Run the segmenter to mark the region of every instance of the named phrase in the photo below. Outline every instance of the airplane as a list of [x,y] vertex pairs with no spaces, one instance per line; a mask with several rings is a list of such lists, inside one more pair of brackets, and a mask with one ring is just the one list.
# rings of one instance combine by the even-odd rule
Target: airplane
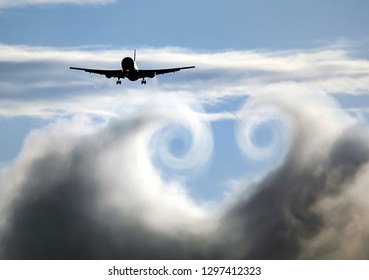
[[136,60],[136,50],[134,50],[134,58],[126,57],[121,61],[121,65],[122,69],[116,70],[111,70],[93,69],[74,67],[70,67],[70,69],[75,70],[81,70],[90,73],[105,75],[109,79],[113,77],[118,79],[116,82],[117,85],[122,83],[120,79],[128,78],[131,81],[135,81],[142,78],[141,84],[146,84],[145,78],[153,78],[157,75],[176,72],[184,69],[188,69],[195,68],[195,66],[180,67],[176,68],[158,69],[142,70],[137,67]]

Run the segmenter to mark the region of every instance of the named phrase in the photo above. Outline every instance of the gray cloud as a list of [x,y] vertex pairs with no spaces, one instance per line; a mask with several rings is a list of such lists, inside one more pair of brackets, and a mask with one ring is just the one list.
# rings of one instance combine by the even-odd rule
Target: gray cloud
[[[191,131],[196,152],[191,159],[183,158],[186,168],[191,166],[190,161],[198,157],[205,160],[208,152],[200,146],[211,147],[211,143],[200,143],[207,140],[202,124],[192,119],[182,104],[167,113],[166,110],[147,110],[144,115],[118,122],[107,127],[98,129],[88,121],[79,120],[57,123],[46,129],[34,132],[28,139],[18,160],[5,171],[1,179],[0,238],[0,257],[10,259],[95,259],[128,258],[196,258],[209,256],[209,251],[216,251],[215,247],[209,247],[208,243],[212,243],[212,220],[205,211],[190,199],[181,185],[175,182],[165,184],[151,164],[149,149],[156,145],[151,143],[152,136],[174,120],[170,116],[175,112],[178,117],[177,123],[184,125]],[[195,159],[194,166],[199,164]]]
[[[238,203],[224,218],[225,225],[229,228],[230,236],[237,236],[234,247],[236,251],[235,255],[242,258],[255,259],[339,258],[369,258],[367,238],[368,230],[367,217],[369,212],[347,193],[356,192],[358,187],[353,184],[357,176],[367,168],[369,153],[367,141],[349,136],[342,136],[328,153],[328,160],[317,165],[310,165],[297,168],[299,163],[294,153],[290,152],[285,161],[280,167],[265,178],[255,187],[258,191],[253,197]],[[351,246],[353,240],[361,244],[351,252],[345,251]],[[340,200],[333,203],[334,210],[324,204],[326,200]],[[349,238],[344,235],[348,227],[353,227]],[[364,185],[361,186],[364,195],[368,195]],[[363,179],[361,183],[366,184],[368,179]],[[357,134],[356,130],[346,132]]]
[[[259,96],[247,101],[241,113],[266,105],[275,107],[289,121],[285,126],[291,137],[291,147],[278,167],[254,184],[240,183],[241,187],[213,211],[195,202],[187,195],[185,186],[181,182],[165,182],[151,160],[158,148],[158,138],[152,143],[153,137],[172,121],[176,111],[175,123],[183,123],[193,136],[192,150],[207,156],[209,152],[200,147],[209,145],[206,128],[191,107],[178,105],[171,110],[157,104],[139,115],[121,120],[106,126],[97,126],[85,119],[57,123],[30,135],[18,159],[3,172],[0,190],[0,257],[6,259],[129,259],[234,258],[259,259],[334,258],[343,259],[368,258],[368,220],[367,191],[369,159],[368,132],[351,117],[342,112],[330,98],[317,94],[303,95],[297,100],[287,94]],[[182,165],[175,161],[174,167],[188,168],[192,165],[184,158],[186,164]],[[168,142],[168,135],[164,134],[163,144]]]
[[[318,95],[303,98],[298,102],[282,95],[267,97],[266,104],[273,104],[292,118],[293,141],[289,151],[281,165],[257,183],[247,187],[254,189],[253,194],[236,201],[224,218],[224,222],[229,240],[234,246],[234,253],[237,257],[251,259],[294,259],[298,258],[329,259],[369,258],[367,237],[368,231],[368,208],[358,198],[368,196],[367,182],[369,178],[367,174],[369,159],[368,133],[366,129],[355,126],[351,118],[342,114],[327,98],[322,98]],[[324,109],[323,104],[330,105]],[[353,246],[353,239],[357,243]]]

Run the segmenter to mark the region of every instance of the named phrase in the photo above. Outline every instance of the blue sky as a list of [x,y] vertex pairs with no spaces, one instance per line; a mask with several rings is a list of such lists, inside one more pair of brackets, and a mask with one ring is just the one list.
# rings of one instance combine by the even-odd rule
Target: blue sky
[[201,50],[238,49],[277,49],[308,48],[326,42],[332,42],[342,38],[362,42],[367,40],[367,28],[369,21],[367,16],[368,4],[365,0],[348,1],[344,0],[338,1],[329,0],[323,1],[294,1],[290,0],[272,1],[243,1],[231,0],[226,3],[222,1],[168,1],[162,0],[153,2],[143,1],[118,1],[112,4],[80,5],[65,4],[49,5],[30,5],[3,9],[0,20],[2,26],[1,37],[2,43],[55,46],[104,45],[124,46],[132,48],[146,46],[152,47],[175,46]]
[[[229,113],[234,116],[210,123],[214,148],[211,162],[199,172],[162,169],[170,179],[185,180],[187,188],[196,199],[219,199],[233,181],[257,178],[277,165],[284,153],[287,142],[283,141],[281,148],[267,159],[255,160],[242,153],[238,144],[234,112],[238,111],[253,92],[252,86],[239,89],[239,73],[226,72],[237,60],[238,51],[246,56],[243,60],[242,81],[251,81],[267,74],[270,69],[263,69],[262,63],[271,63],[280,56],[286,60],[281,64],[294,59],[301,53],[312,57],[305,60],[319,62],[314,56],[330,55],[334,52],[339,52],[333,60],[339,64],[342,59],[349,63],[368,58],[369,34],[368,2],[363,0],[348,1],[294,1],[290,0],[274,1],[209,1],[121,1],[90,3],[86,1],[74,1],[77,3],[53,3],[35,4],[30,1],[6,1],[0,7],[0,43],[5,47],[16,47],[16,51],[4,50],[4,56],[19,57],[18,64],[3,59],[0,64],[4,85],[2,99],[15,107],[14,111],[8,106],[0,118],[1,140],[0,160],[3,166],[16,159],[25,139],[33,129],[43,127],[61,117],[84,114],[69,104],[66,108],[62,102],[78,103],[80,109],[90,106],[80,100],[97,100],[103,95],[107,102],[103,109],[90,105],[97,110],[104,110],[105,115],[112,111],[109,107],[118,94],[125,103],[132,95],[126,93],[141,91],[145,94],[154,89],[154,93],[164,89],[172,95],[193,90],[206,113]],[[196,64],[197,72],[181,72],[175,75],[159,77],[142,89],[141,85],[126,84],[118,90],[102,77],[79,73],[69,73],[67,69],[69,65],[108,68],[118,68],[122,57],[132,54],[134,48],[138,48],[138,64],[142,67],[162,67],[180,64]],[[321,85],[322,89],[332,94],[342,106],[366,109],[369,103],[365,90],[366,82],[365,81],[347,95],[344,86],[331,89]],[[273,125],[267,124],[258,128],[252,136],[252,140],[258,146],[266,146],[273,142]],[[170,144],[169,150],[173,153],[182,154],[188,148],[183,140],[175,138]],[[132,112],[147,101],[131,101],[119,110]],[[247,54],[261,65],[253,69],[248,68]],[[230,93],[218,93],[218,88],[228,86]],[[12,90],[17,83],[26,84],[24,89]],[[163,61],[156,57],[159,53],[170,55]],[[51,53],[43,62],[42,51]],[[27,109],[15,106],[20,104],[28,102]],[[366,121],[366,113],[359,112],[362,120]],[[219,77],[224,78],[224,84],[218,86]],[[50,76],[44,78],[36,74],[43,75],[46,70]],[[297,74],[293,82],[303,79]],[[180,58],[181,52],[191,59]],[[98,120],[101,116],[94,111],[95,116]],[[69,85],[69,77],[75,86]],[[48,86],[46,79],[54,83]],[[50,116],[44,113],[48,111],[53,112]],[[71,57],[62,58],[65,53]],[[279,81],[276,75],[274,82]]]

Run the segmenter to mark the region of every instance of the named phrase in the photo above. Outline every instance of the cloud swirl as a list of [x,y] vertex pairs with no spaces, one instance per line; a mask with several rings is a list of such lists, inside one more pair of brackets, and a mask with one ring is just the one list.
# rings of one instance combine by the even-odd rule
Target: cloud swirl
[[[333,95],[341,91],[351,95],[367,95],[369,86],[368,61],[351,58],[346,51],[328,50],[277,52],[230,52],[210,54],[165,48],[162,55],[150,60],[150,49],[142,59],[147,65],[198,61],[196,73],[180,75],[173,82],[153,83],[150,89],[127,83],[123,91],[103,78],[94,82],[89,77],[73,75],[67,68],[71,61],[96,63],[96,56],[108,67],[121,55],[121,51],[38,48],[0,45],[0,63],[7,69],[0,78],[2,88],[0,110],[1,117],[22,116],[42,117],[49,120],[49,126],[34,131],[28,136],[18,157],[2,168],[0,180],[0,258],[5,259],[306,259],[365,259],[369,257],[367,191],[369,158],[368,127],[362,120],[365,114],[354,115],[337,103]],[[221,202],[199,201],[190,196],[187,178],[204,166],[212,164],[212,156],[219,143],[215,142],[213,123],[227,120],[235,123],[235,133],[240,152],[255,160],[265,160],[272,155],[279,158],[277,165],[255,180],[236,179],[234,190],[229,190]],[[234,97],[242,97],[245,101],[241,107],[230,112],[206,110],[222,102],[231,102]],[[271,140],[264,146],[256,146],[252,137],[260,126],[270,130]],[[27,82],[18,87],[14,72],[23,75]],[[177,176],[167,177],[163,168],[171,168]],[[171,147],[177,143],[184,148],[176,154]],[[37,74],[28,69],[40,69]]]
[[[250,103],[272,105],[290,119],[291,146],[279,166],[257,182],[250,184],[244,183],[244,191],[240,190],[230,203],[219,204],[214,212],[189,197],[184,183],[164,180],[152,160],[153,153],[163,148],[149,143],[163,127],[174,120],[188,126],[195,140],[188,153],[195,157],[199,147],[209,140],[206,129],[191,106],[178,105],[171,110],[157,104],[135,116],[104,125],[96,125],[87,118],[59,122],[30,135],[18,159],[3,172],[1,183],[1,206],[0,257],[8,259],[65,259],[85,258],[89,259],[134,258],[144,259],[171,258],[268,258],[368,258],[367,251],[368,210],[365,203],[369,151],[367,129],[360,128],[354,118],[343,112],[331,98],[317,94],[303,96],[304,102],[298,102],[287,94],[257,97]],[[176,168],[193,166],[185,156],[184,163],[165,161]],[[165,130],[163,144],[168,144]],[[205,149],[205,157],[210,152]]]

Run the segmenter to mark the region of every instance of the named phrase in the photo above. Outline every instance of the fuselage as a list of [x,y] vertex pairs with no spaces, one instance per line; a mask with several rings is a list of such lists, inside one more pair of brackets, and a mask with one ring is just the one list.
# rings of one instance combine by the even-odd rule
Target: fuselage
[[138,68],[134,60],[130,57],[124,57],[121,63],[122,70],[125,74],[126,73],[127,78],[131,81],[135,81],[139,78],[138,73]]

